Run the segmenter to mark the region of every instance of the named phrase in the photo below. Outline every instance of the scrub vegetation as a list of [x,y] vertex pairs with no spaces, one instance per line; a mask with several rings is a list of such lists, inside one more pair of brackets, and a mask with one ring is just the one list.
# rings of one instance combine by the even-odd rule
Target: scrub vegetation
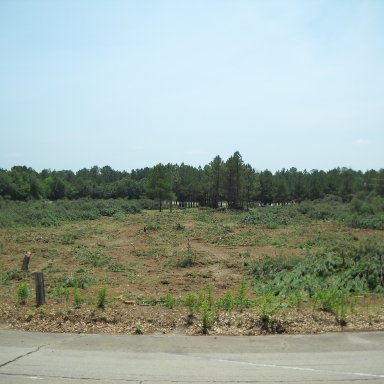
[[[247,210],[174,207],[172,211],[159,212],[154,201],[110,200],[71,200],[48,202],[42,200],[23,202],[2,200],[1,218],[12,217],[12,221],[1,227],[0,316],[2,323],[13,327],[39,331],[72,332],[160,333],[253,335],[275,333],[311,333],[349,329],[384,329],[384,234],[382,230],[383,197],[361,192],[346,202],[336,196],[286,205],[258,205]],[[42,307],[34,307],[34,270],[44,271],[47,304]],[[22,260],[27,251],[32,251],[28,272],[21,272]],[[56,224],[47,226],[41,219],[48,217]],[[82,216],[85,212],[98,214],[91,217]]]

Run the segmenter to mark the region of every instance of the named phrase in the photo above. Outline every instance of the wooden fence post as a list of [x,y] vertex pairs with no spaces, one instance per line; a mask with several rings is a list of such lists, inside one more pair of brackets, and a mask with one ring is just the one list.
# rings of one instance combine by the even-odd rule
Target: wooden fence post
[[44,279],[43,272],[35,272],[35,280],[36,300],[36,304],[37,306],[44,305],[45,303],[45,294]]

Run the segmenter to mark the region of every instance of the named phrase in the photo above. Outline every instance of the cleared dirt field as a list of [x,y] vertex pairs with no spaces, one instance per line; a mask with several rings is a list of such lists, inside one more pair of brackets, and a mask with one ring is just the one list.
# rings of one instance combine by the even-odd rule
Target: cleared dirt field
[[[309,297],[293,304],[285,297],[278,298],[278,304],[269,315],[266,323],[262,297],[253,291],[252,266],[267,256],[284,258],[299,257],[318,252],[331,244],[337,245],[374,239],[382,245],[384,236],[382,231],[354,229],[332,222],[319,221],[303,224],[285,225],[273,227],[245,224],[240,213],[202,210],[196,208],[169,212],[144,211],[138,214],[115,218],[108,217],[93,221],[71,222],[55,228],[21,228],[0,230],[0,247],[1,267],[0,296],[1,300],[0,317],[1,325],[30,330],[64,332],[155,333],[251,335],[273,333],[312,333],[343,330],[384,330],[384,302],[382,296],[355,297],[346,314],[346,325],[336,321],[333,313],[320,310]],[[35,308],[33,271],[44,271],[46,295],[46,305]],[[246,304],[225,309],[217,304],[225,298],[241,296]],[[18,304],[18,289],[22,283],[26,283],[30,292],[26,305]],[[28,275],[20,272],[23,257],[28,250],[32,253]],[[101,286],[106,287],[107,296],[104,308],[96,307]],[[188,295],[196,300],[205,301],[210,308],[188,306]]]

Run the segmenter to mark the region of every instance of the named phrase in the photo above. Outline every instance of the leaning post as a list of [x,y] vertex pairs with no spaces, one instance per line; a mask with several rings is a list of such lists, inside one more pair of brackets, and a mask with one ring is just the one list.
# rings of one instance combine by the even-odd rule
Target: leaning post
[[27,272],[28,272],[29,265],[31,254],[31,253],[29,250],[24,257],[22,265],[22,271]]

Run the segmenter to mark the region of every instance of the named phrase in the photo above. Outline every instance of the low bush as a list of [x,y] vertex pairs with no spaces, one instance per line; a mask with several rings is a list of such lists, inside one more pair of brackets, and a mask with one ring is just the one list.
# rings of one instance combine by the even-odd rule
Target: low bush
[[21,283],[18,288],[17,291],[17,299],[19,304],[21,305],[25,305],[29,296],[29,289],[26,283]]
[[106,301],[107,291],[105,286],[101,287],[100,287],[98,291],[97,298],[96,306],[101,309],[104,309],[105,307]]
[[192,316],[194,315],[197,309],[198,305],[198,303],[196,295],[193,293],[189,293],[185,298],[184,300],[185,304],[188,308],[189,312],[189,315]]
[[343,248],[331,248],[323,252],[308,255],[302,258],[295,257],[289,258],[278,257],[274,258],[267,256],[250,265],[250,272],[254,277],[254,285],[256,292],[261,294],[270,293],[277,295],[289,295],[297,291],[306,292],[311,298],[320,290],[337,289],[352,295],[368,293],[384,293],[384,247],[376,242],[372,241],[367,241],[359,245],[350,245]]
[[236,301],[233,295],[232,291],[228,290],[224,293],[224,296],[220,298],[217,302],[217,307],[226,311],[231,312],[236,306]]
[[133,328],[134,329],[134,333],[137,335],[142,335],[143,333],[143,327],[140,323],[136,323]]
[[315,302],[318,308],[324,311],[329,312],[334,312],[336,305],[336,304],[343,296],[343,295],[338,289],[332,288],[333,289],[323,290],[319,290],[315,295]]
[[76,200],[65,200],[49,201],[41,200],[21,201],[3,200],[0,212],[0,228],[27,226],[36,227],[56,227],[67,221],[94,220],[104,216],[111,217],[121,218],[122,215],[139,213],[143,209],[154,209],[154,203],[150,200],[137,200],[115,199],[104,200],[96,199],[80,199]]
[[257,305],[262,323],[263,328],[267,328],[270,320],[273,315],[275,314],[278,309],[280,305],[279,302],[276,297],[271,293],[269,293],[264,295],[258,300]]
[[80,308],[84,302],[85,301],[79,290],[75,286],[74,291],[74,304],[75,308]]
[[164,302],[164,304],[166,307],[171,309],[175,307],[176,303],[176,298],[170,293],[168,293],[162,301]]
[[202,304],[201,308],[202,314],[201,312],[202,320],[202,332],[204,335],[208,334],[209,330],[213,325],[215,320],[214,319],[214,314],[210,308],[208,301],[204,301]]
[[195,264],[196,256],[194,251],[192,250],[188,250],[190,251],[182,252],[175,263],[175,267],[183,268],[187,268],[192,266]]
[[384,197],[376,195],[375,193],[360,192],[354,196],[349,205],[350,212],[346,219],[347,224],[355,228],[371,229],[382,230],[384,229]]
[[63,276],[57,280],[58,285],[59,287],[72,288],[76,288],[85,289],[90,285],[97,283],[98,279],[85,271],[84,272],[74,273],[73,273],[68,276]]

